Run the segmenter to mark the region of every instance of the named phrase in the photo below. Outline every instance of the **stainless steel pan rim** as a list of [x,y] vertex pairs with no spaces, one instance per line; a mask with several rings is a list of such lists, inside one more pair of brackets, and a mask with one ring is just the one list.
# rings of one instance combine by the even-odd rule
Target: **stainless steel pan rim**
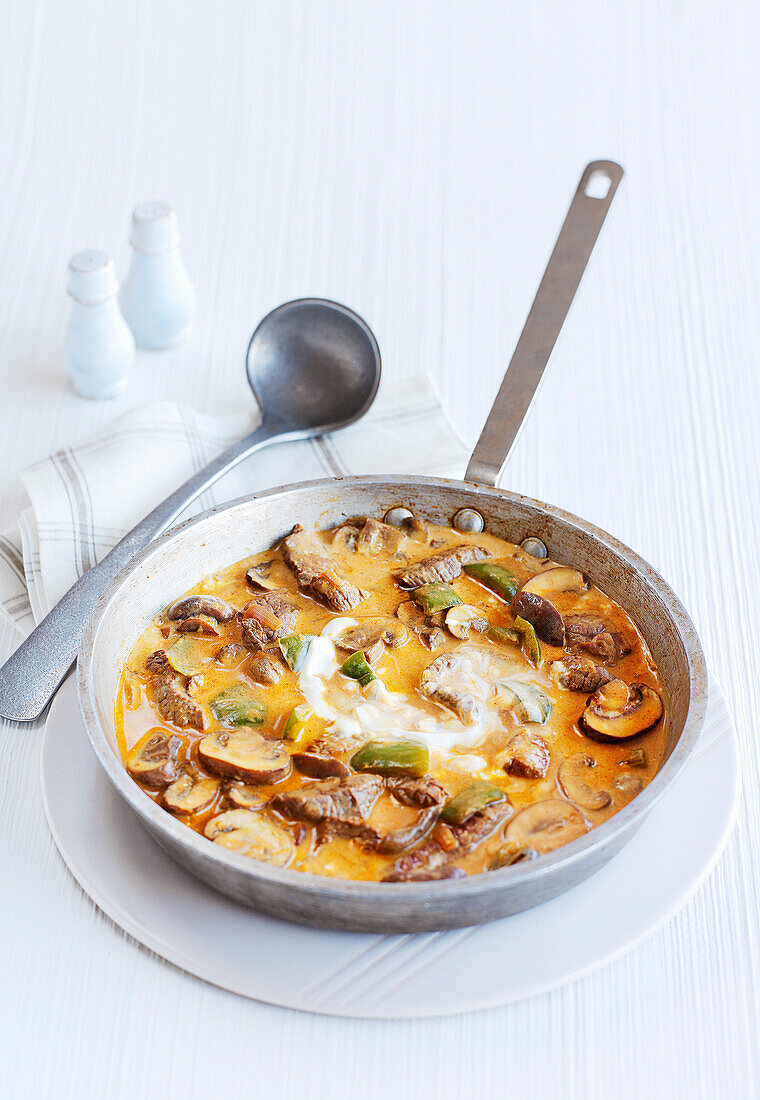
[[[468,924],[500,914],[479,915],[473,904],[499,893],[508,882],[511,894],[538,897],[529,905],[567,889],[599,866],[623,845],[680,772],[700,734],[706,706],[707,682],[703,653],[690,618],[672,589],[639,555],[607,533],[559,508],[510,492],[451,479],[368,475],[297,483],[240,498],[206,512],[169,531],[144,549],[117,575],[99,601],[88,626],[79,656],[77,676],[81,711],[92,746],[109,779],[159,843],[195,872],[202,861],[212,884],[237,896],[225,881],[225,870],[251,881],[301,896],[301,909],[309,900],[334,907],[335,917],[318,916],[314,923],[331,923],[339,927],[384,928],[383,910],[395,910],[386,927],[399,930],[408,922],[407,930]],[[464,502],[477,507],[486,515],[486,528],[491,530],[490,507],[503,510],[508,506],[534,514],[538,521],[576,530],[581,538],[594,540],[603,553],[634,571],[679,635],[688,669],[688,707],[679,736],[657,775],[631,803],[577,840],[532,862],[457,880],[403,884],[356,882],[268,866],[215,845],[163,811],[133,782],[108,740],[95,697],[94,665],[100,636],[111,603],[137,575],[158,564],[168,548],[187,531],[202,532],[214,519],[260,502],[262,511],[289,498],[328,496],[334,517],[342,494],[356,491],[380,502],[382,508],[368,514],[383,514],[389,501],[425,512],[425,498],[449,499],[452,512]],[[444,902],[446,909],[459,915],[446,920],[417,923],[428,908]],[[369,905],[376,916],[341,918],[343,904],[353,911],[355,905]],[[309,920],[307,913],[287,913],[292,919]],[[160,609],[145,608],[145,623]],[[299,518],[295,499],[291,523]],[[636,622],[636,608],[626,607]],[[400,903],[408,916],[398,916]],[[559,874],[566,885],[553,882]],[[218,569],[232,562],[219,561]],[[513,905],[507,912],[527,906]]]

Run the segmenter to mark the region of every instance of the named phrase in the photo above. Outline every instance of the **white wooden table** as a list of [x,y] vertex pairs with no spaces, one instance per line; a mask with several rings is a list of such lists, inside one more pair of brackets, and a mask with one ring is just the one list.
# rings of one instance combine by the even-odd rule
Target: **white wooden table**
[[[0,52],[0,364],[3,386],[1,528],[23,503],[16,471],[57,446],[83,436],[129,405],[167,395],[223,413],[247,399],[241,361],[256,319],[281,300],[306,294],[335,297],[363,313],[378,334],[389,376],[431,370],[459,429],[473,440],[504,369],[581,168],[596,156],[619,159],[628,173],[532,417],[506,475],[509,487],[561,504],[622,537],[665,574],[689,607],[737,721],[745,772],[740,823],[715,873],[669,925],[622,960],[571,986],[519,1005],[464,1017],[396,1024],[318,1018],[251,1003],[194,981],[135,946],[95,909],[65,870],[46,829],[39,797],[40,730],[5,727],[0,736],[2,895],[0,942],[0,1057],[3,1097],[196,1097],[230,1095],[344,1097],[757,1097],[760,1093],[759,513],[760,415],[760,75],[756,0],[541,3],[335,0],[206,3],[27,0],[7,6]],[[61,361],[66,260],[79,247],[104,247],[125,272],[129,213],[136,200],[159,197],[176,204],[201,305],[197,336],[176,353],[139,355],[127,395],[111,406],[85,403],[67,388]]]

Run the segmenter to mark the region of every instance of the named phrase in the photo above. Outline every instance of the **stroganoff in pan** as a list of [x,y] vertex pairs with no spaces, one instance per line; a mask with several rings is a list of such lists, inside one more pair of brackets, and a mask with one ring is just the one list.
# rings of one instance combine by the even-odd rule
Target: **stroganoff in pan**
[[548,852],[577,838],[627,804],[655,776],[665,747],[664,690],[646,644],[626,612],[571,566],[532,557],[526,550],[486,533],[471,536],[414,518],[398,528],[371,518],[357,518],[329,531],[295,529],[279,546],[206,578],[158,615],[139,640],[124,669],[116,710],[117,732],[126,767],[148,796],[212,842],[278,866],[355,879],[403,882],[450,878],[501,868]]

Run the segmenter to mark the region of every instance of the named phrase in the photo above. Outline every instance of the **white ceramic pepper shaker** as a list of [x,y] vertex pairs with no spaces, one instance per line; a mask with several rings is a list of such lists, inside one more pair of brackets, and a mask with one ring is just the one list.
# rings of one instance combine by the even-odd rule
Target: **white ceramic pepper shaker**
[[133,333],[138,347],[153,350],[166,349],[182,341],[190,332],[195,309],[195,293],[181,258],[176,213],[169,204],[162,202],[145,202],[134,209],[130,242],[133,252],[129,273],[120,293],[122,311]]
[[68,292],[72,299],[72,309],[65,345],[67,364],[72,383],[81,396],[94,399],[109,399],[118,396],[125,388],[135,352],[135,343],[131,332],[120,312],[117,297],[118,285],[112,260],[104,252],[94,250],[77,253],[71,258],[68,268]]

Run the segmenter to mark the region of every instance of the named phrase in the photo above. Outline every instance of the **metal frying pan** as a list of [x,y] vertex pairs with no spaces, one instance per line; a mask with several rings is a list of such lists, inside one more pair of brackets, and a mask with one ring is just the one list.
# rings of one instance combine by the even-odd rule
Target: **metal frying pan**
[[[623,170],[611,162],[599,161],[585,169],[506,376],[470,462],[464,482],[428,477],[350,477],[295,484],[247,497],[211,511],[167,533],[142,551],[111,582],[90,620],[79,655],[78,680],[82,712],[94,750],[114,786],[158,842],[178,862],[207,883],[247,905],[295,921],[354,930],[409,932],[454,927],[489,921],[543,902],[589,876],[620,850],[683,767],[702,727],[706,702],[706,672],[702,650],[688,615],[666,582],[634,552],[605,532],[559,509],[494,487],[496,480],[530,404]],[[113,711],[121,669],[135,642],[157,611],[201,577],[275,543],[298,521],[305,525],[334,526],[350,515],[398,516],[406,508],[434,522],[490,532],[516,543],[540,538],[552,559],[573,564],[627,610],[651,648],[665,686],[669,718],[664,762],[652,782],[625,808],[577,840],[534,861],[462,879],[427,883],[387,884],[350,881],[272,867],[214,845],[158,807],[126,774],[115,740]],[[603,198],[588,193],[600,176],[609,186]]]

